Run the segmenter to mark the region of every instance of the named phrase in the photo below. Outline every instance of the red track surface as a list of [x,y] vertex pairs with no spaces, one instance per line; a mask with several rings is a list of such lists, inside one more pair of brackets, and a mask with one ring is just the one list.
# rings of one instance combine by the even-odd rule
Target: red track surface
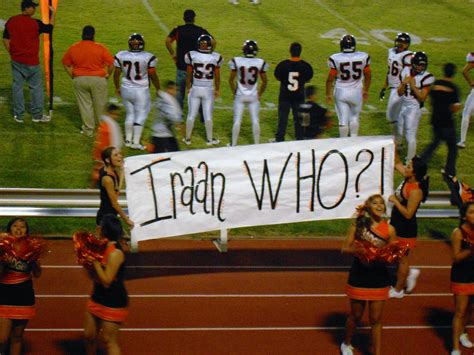
[[[344,290],[351,258],[343,256],[339,253],[340,240],[264,241],[229,241],[229,252],[221,255],[209,241],[169,240],[140,243],[140,253],[128,256],[127,286],[131,299],[129,319],[121,331],[120,340],[124,354],[246,354],[338,354],[345,320],[349,309]],[[444,242],[420,242],[413,256],[415,265],[421,266],[422,271],[415,293],[400,300],[389,300],[385,306],[383,354],[447,354],[451,348],[450,333],[453,304],[449,289],[449,248]],[[86,300],[92,284],[81,268],[76,267],[71,241],[50,241],[51,252],[44,260],[43,276],[35,282],[38,312],[37,317],[30,322],[26,336],[26,354],[83,354],[82,338],[82,323]],[[354,339],[357,355],[368,352],[369,329],[361,329]]]

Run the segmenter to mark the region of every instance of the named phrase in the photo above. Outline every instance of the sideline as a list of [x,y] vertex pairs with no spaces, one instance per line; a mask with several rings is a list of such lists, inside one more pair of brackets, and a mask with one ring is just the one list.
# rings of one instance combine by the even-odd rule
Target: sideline
[[[161,328],[120,328],[120,332],[161,332],[172,331],[179,332],[208,331],[286,331],[308,331],[331,330],[343,330],[346,328],[341,326],[339,327],[205,327]],[[429,325],[425,326],[406,325],[404,326],[383,326],[383,330],[423,330],[446,329],[451,329],[452,325],[447,325],[433,326]],[[83,332],[84,328],[26,328],[25,332]],[[365,330],[372,329],[369,325],[356,328]],[[468,325],[466,328],[473,329],[474,325]]]
[[[327,270],[325,269],[334,270],[349,270],[351,266],[347,265],[343,266],[339,265],[315,266],[285,266],[263,265],[236,266],[234,265],[192,265],[143,265],[139,266],[126,266],[126,269],[213,269],[224,270],[228,269],[239,270],[257,270],[262,269],[267,270],[271,269],[280,270]],[[42,269],[83,269],[83,267],[79,265],[42,265]],[[447,269],[451,269],[451,265],[414,265],[411,267],[422,269],[434,269],[438,270]]]
[[[129,294],[129,298],[345,298],[348,296],[344,293],[333,294],[327,293],[329,294]],[[453,293],[416,293],[414,294],[407,294],[403,297],[452,297]],[[86,294],[70,295],[59,295],[37,294],[36,298],[88,298],[91,296]]]

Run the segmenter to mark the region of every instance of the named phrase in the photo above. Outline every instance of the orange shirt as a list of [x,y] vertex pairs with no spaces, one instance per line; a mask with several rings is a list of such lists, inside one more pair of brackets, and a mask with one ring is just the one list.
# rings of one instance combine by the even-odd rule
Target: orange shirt
[[112,66],[114,60],[112,55],[107,48],[103,45],[90,40],[83,40],[72,45],[67,51],[63,57],[62,61],[63,65],[69,66],[73,66],[73,77],[82,76],[94,76],[105,77],[107,73],[105,67],[108,66]]

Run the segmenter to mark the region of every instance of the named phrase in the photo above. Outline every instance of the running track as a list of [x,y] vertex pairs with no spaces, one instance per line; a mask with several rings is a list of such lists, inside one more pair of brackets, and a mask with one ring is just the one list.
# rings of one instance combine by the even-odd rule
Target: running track
[[[130,317],[119,335],[123,354],[207,354],[338,354],[349,302],[343,292],[351,259],[339,253],[340,240],[263,241],[259,240],[229,241],[229,252],[221,255],[209,241],[163,239],[139,244],[141,252],[128,256],[127,285],[131,298]],[[415,293],[400,300],[390,300],[385,304],[383,354],[447,354],[450,347],[450,325],[453,308],[452,297],[449,291],[449,248],[444,242],[426,241],[420,243],[413,256],[414,262],[422,271]],[[81,268],[76,265],[71,241],[67,240],[48,241],[51,252],[43,259],[43,276],[35,282],[38,315],[30,323],[25,336],[25,349],[27,354],[83,354],[82,338],[82,322],[85,304],[92,285]],[[366,354],[369,348],[369,330],[363,327],[353,341],[358,354]]]

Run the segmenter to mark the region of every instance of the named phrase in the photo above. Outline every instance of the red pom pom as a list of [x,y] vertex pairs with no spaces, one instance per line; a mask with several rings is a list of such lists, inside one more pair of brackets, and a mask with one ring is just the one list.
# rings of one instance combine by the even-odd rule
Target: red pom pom
[[77,262],[84,267],[90,272],[92,272],[95,274],[93,263],[96,260],[102,262],[107,245],[108,241],[107,239],[99,239],[93,234],[86,231],[78,231],[73,234],[73,239],[75,252],[77,257]]
[[370,263],[376,260],[377,254],[377,250],[378,248],[374,246],[370,243],[362,240],[355,240],[354,244],[355,246],[355,251],[354,255],[358,258],[363,262],[366,263]]
[[46,242],[41,237],[31,236],[22,237],[18,238],[10,235],[2,234],[0,237],[0,260],[3,260],[7,256],[11,256],[16,259],[20,259],[29,262],[37,262],[40,257],[46,250]]
[[391,264],[399,261],[403,256],[407,255],[409,248],[408,244],[403,243],[399,241],[395,242],[387,245],[379,250],[377,259],[385,263]]

